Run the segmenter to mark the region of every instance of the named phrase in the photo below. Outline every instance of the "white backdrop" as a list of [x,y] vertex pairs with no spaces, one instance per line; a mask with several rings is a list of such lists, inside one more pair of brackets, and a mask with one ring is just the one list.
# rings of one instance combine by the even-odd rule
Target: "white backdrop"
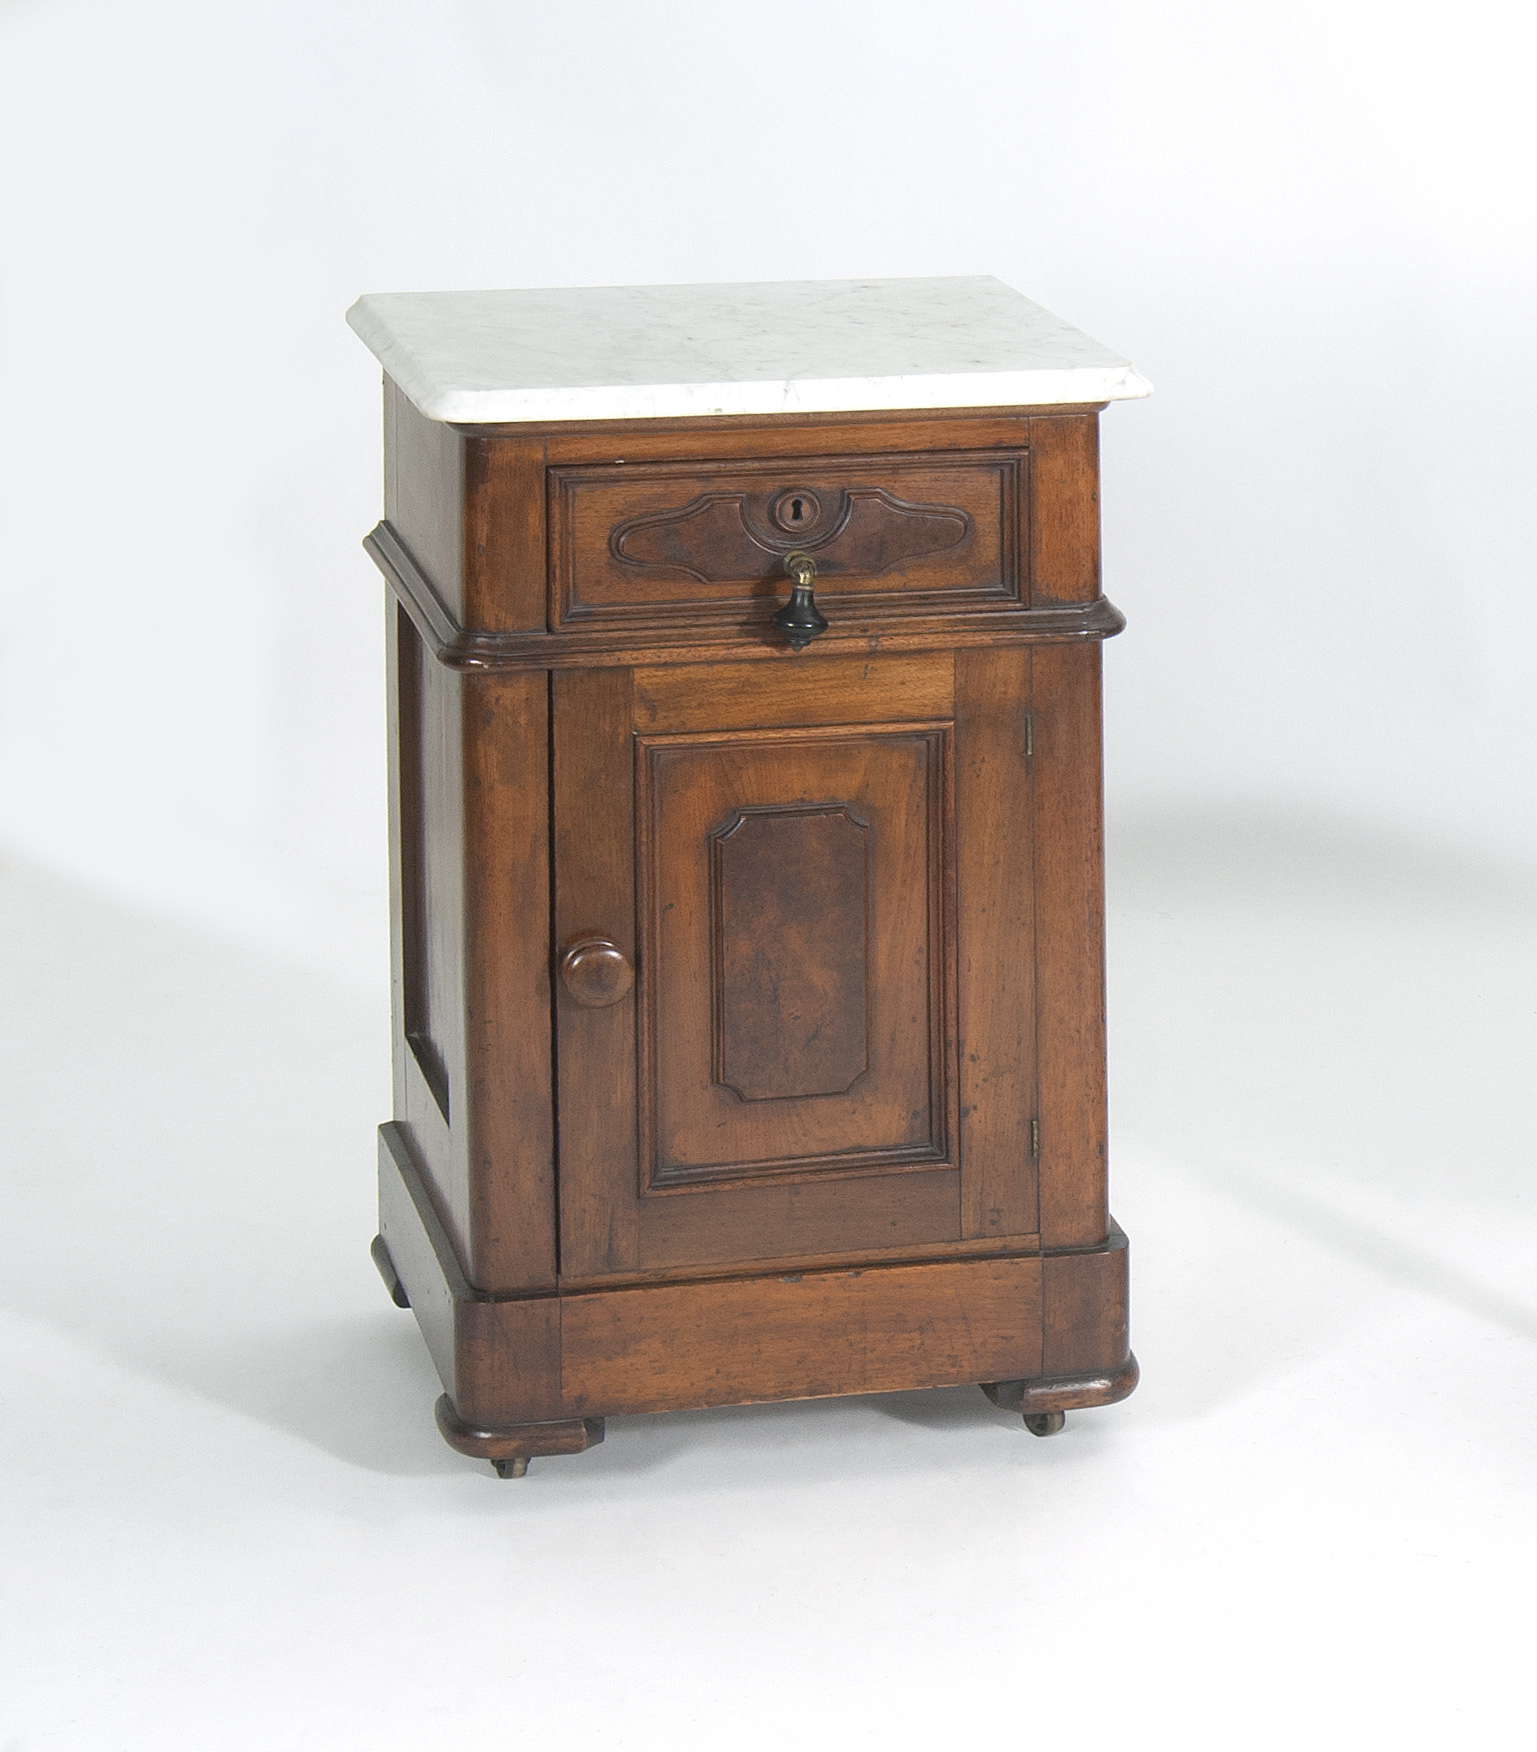
[[[1530,5],[1287,4],[436,0],[0,0],[0,1066],[0,1752],[257,1752],[559,1744],[743,1752],[1034,1739],[1116,1751],[1511,1745],[1529,1737],[1531,1577],[1537,1570],[1537,1211],[1537,970],[1532,411],[1537,374]],[[506,1485],[438,1440],[431,1362],[370,1265],[372,1127],[388,1110],[381,583],[357,543],[379,514],[379,377],[341,315],[362,290],[993,272],[1135,360],[1157,393],[1105,416],[1106,587],[1132,624],[1108,649],[1113,1208],[1132,1236],[1138,1393],[1040,1444],[971,1389],[611,1420],[605,1445]]]
[[1105,418],[1106,585],[1132,626],[1108,651],[1111,823],[1218,807],[1460,846],[1500,860],[1537,858],[1532,484],[1536,366],[1530,8],[1513,4],[914,4],[909,0],[532,4],[530,0],[0,1],[0,113],[5,621],[0,631],[0,832],[35,859],[131,896],[277,941],[375,988],[383,973],[381,586],[357,544],[379,509],[378,375],[341,313],[361,290],[993,272],[1134,359],[1157,393]]

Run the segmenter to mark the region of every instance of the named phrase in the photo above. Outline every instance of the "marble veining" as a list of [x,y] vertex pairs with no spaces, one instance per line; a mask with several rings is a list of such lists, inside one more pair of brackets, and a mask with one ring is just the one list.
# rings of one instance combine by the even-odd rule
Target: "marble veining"
[[368,294],[356,300],[346,319],[417,408],[433,420],[479,423],[1087,403],[1146,396],[1151,388],[1129,362],[991,276],[868,280]]

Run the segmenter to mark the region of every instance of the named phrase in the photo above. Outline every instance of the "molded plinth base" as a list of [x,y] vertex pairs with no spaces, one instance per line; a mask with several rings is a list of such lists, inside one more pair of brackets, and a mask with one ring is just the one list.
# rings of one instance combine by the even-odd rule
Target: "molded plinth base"
[[1138,1372],[1127,1346],[1126,1238],[1114,1224],[1098,1247],[793,1270],[697,1281],[576,1285],[526,1297],[489,1294],[469,1285],[417,1168],[407,1132],[393,1122],[381,1129],[381,1244],[374,1252],[388,1283],[398,1276],[447,1390],[436,1412],[442,1435],[458,1452],[491,1462],[513,1477],[531,1457],[580,1452],[602,1439],[604,1417],[771,1401],[912,1390],[984,1382],[994,1402],[1046,1421],[1066,1410],[1112,1403],[1132,1392]]

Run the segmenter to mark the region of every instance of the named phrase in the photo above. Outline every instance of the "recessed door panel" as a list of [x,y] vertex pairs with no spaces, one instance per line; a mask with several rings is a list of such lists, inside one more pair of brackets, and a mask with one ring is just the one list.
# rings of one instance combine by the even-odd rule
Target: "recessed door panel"
[[1032,853],[1028,654],[847,659],[556,674],[552,679],[556,965],[601,950],[626,975],[598,995],[564,977],[555,982],[561,1275],[568,1282],[843,1258],[922,1257],[1028,1239],[1035,1227]]
[[944,1064],[946,940],[942,878],[948,856],[944,803],[948,724],[640,737],[637,751],[638,897],[648,978],[641,1061],[643,1177],[648,1187],[775,1174],[829,1173],[948,1159]]

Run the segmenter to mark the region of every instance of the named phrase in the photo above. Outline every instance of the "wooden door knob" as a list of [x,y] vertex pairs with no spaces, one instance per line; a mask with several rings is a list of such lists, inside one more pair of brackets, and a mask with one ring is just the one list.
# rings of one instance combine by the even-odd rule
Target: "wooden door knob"
[[592,936],[576,940],[564,950],[560,963],[561,979],[570,997],[585,1007],[599,1008],[613,1005],[630,991],[634,983],[634,970],[630,961],[612,940],[602,936]]

